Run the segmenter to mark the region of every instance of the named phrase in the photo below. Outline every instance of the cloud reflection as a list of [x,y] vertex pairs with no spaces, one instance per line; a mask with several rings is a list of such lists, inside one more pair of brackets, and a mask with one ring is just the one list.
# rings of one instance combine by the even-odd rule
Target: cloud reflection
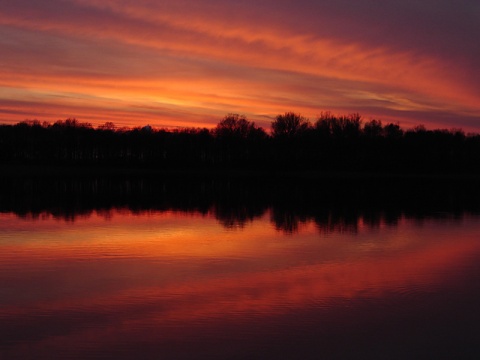
[[[2,346],[15,355],[44,356],[53,350],[57,354],[78,351],[79,358],[93,351],[114,352],[127,344],[149,344],[162,351],[180,343],[189,343],[188,339],[218,337],[228,328],[229,336],[240,336],[245,328],[266,327],[273,332],[277,320],[295,313],[299,322],[303,312],[315,311],[317,318],[325,320],[354,301],[417,296],[457,282],[458,271],[480,253],[478,241],[472,235],[479,223],[465,219],[462,225],[428,221],[421,227],[410,221],[402,221],[397,228],[379,232],[367,230],[355,235],[318,236],[313,229],[305,229],[295,238],[279,235],[274,228],[265,223],[269,219],[258,220],[244,232],[227,232],[210,217],[202,218],[178,214],[157,214],[135,217],[125,213],[115,215],[109,220],[96,216],[79,222],[75,227],[52,219],[41,222],[40,227],[29,232],[10,230],[9,243],[1,242],[1,282],[10,288],[9,296],[3,298],[0,313],[1,321]],[[8,219],[11,229],[20,229],[22,220]],[[8,255],[16,252],[14,264],[8,260]]]

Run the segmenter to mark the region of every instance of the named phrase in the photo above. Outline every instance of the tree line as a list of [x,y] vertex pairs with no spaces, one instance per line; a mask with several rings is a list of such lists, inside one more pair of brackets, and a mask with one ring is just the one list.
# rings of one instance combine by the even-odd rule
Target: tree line
[[38,121],[24,121],[14,125],[0,125],[0,163],[15,165],[48,165],[134,167],[160,169],[227,169],[250,170],[337,172],[448,173],[480,173],[480,134],[466,134],[460,129],[444,129],[428,130],[421,125],[407,131],[393,123],[384,124],[379,120],[364,121],[358,113],[340,117],[327,112],[320,115],[313,123],[296,113],[288,112],[277,116],[271,124],[270,133],[238,114],[227,114],[213,129],[199,128],[189,128],[173,130],[155,129],[150,126],[131,128],[118,128],[111,122],[95,128],[90,124],[73,119],[61,120],[52,124]]

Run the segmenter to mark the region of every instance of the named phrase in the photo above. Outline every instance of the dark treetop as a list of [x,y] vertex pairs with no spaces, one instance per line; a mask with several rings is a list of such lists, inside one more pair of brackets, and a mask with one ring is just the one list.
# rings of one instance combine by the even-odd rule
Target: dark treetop
[[321,174],[345,172],[361,173],[426,174],[437,174],[480,173],[480,134],[465,134],[460,130],[427,130],[422,126],[405,131],[397,124],[384,124],[376,120],[364,122],[358,114],[338,117],[325,112],[313,123],[295,113],[286,113],[275,118],[268,133],[244,117],[234,114],[227,115],[213,130],[197,128],[177,130],[154,129],[148,126],[129,129],[116,127],[110,122],[95,129],[89,124],[70,119],[52,124],[35,121],[25,121],[15,125],[0,125],[0,163],[4,168],[19,166],[91,168],[131,168],[161,171],[181,170],[196,171],[222,171],[226,169],[257,172],[311,172]]

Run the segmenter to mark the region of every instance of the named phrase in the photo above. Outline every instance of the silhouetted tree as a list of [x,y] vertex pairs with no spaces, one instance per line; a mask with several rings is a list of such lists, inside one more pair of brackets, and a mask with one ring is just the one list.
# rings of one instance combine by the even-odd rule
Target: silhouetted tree
[[278,115],[275,120],[271,125],[272,129],[272,137],[292,137],[304,133],[310,126],[310,122],[305,118],[298,114],[292,112],[288,112],[283,115]]
[[157,169],[213,169],[234,168],[240,170],[292,170],[322,172],[343,171],[353,172],[440,173],[466,172],[480,173],[480,134],[466,134],[459,129],[445,129],[427,130],[423,125],[404,132],[399,125],[390,123],[383,126],[380,120],[367,121],[363,126],[360,115],[337,116],[323,112],[312,127],[307,119],[291,111],[279,116],[273,121],[271,136],[241,115],[227,114],[213,130],[195,128],[171,130],[158,129],[148,126],[133,128],[118,128],[110,121],[94,129],[91,124],[74,119],[60,120],[52,124],[35,120],[27,120],[14,125],[0,125],[0,163],[5,164],[75,166],[143,167]]
[[245,116],[234,114],[228,114],[216,127],[212,132],[216,140],[215,157],[215,164],[223,166],[244,166],[248,163],[251,166],[259,162],[262,157],[261,151],[262,143],[266,141],[267,135],[263,129],[256,126],[254,122],[248,121]]
[[116,127],[114,123],[112,122],[106,122],[102,125],[98,126],[99,131],[100,130],[115,131]]
[[338,117],[333,115],[329,112],[325,112],[327,113],[322,113],[315,123],[315,127],[319,132],[323,134],[332,136],[336,138],[354,138],[359,136],[362,122],[360,114],[352,114],[348,116],[342,116]]
[[374,119],[364,124],[363,132],[366,137],[371,139],[372,138],[378,138],[382,136],[383,136],[383,129],[382,122]]
[[389,138],[390,139],[398,139],[402,137],[403,137],[404,133],[399,124],[398,123],[396,124],[391,123],[387,125],[383,129],[385,137]]
[[257,129],[254,122],[248,121],[245,116],[237,114],[228,114],[224,119],[219,122],[216,127],[214,131],[215,136],[220,137],[242,138],[245,139],[251,136]]
[[315,123],[315,131],[316,137],[319,143],[317,147],[317,156],[321,162],[329,169],[341,171],[346,169],[351,170],[357,170],[363,166],[362,149],[360,142],[360,138],[362,134],[362,130],[361,126],[362,122],[361,118],[359,114],[352,114],[348,116],[336,116],[329,112],[319,114],[320,115]]

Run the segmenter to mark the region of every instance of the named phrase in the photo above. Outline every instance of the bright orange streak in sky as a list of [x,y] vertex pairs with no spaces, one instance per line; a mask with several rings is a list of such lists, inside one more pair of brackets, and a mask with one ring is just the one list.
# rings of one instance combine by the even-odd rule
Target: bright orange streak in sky
[[[480,128],[478,122],[480,90],[473,85],[477,70],[461,59],[472,54],[453,54],[451,59],[423,49],[399,44],[371,35],[360,38],[341,27],[326,27],[320,30],[308,25],[309,12],[305,14],[305,23],[294,27],[286,21],[291,14],[275,12],[262,17],[246,5],[190,4],[184,1],[174,4],[160,2],[111,0],[100,3],[88,0],[58,3],[64,12],[51,12],[37,4],[28,8],[0,7],[0,37],[4,33],[13,40],[0,43],[3,54],[0,90],[1,122],[14,122],[30,118],[53,121],[63,117],[74,117],[97,124],[112,120],[120,125],[142,126],[148,123],[157,126],[213,126],[227,113],[242,113],[265,128],[278,113],[295,111],[314,120],[319,113],[326,110],[345,113],[358,112],[368,119],[373,117],[416,124],[423,123],[447,127]],[[317,14],[318,23],[330,24],[329,8]],[[303,8],[299,3],[296,12]],[[78,16],[68,17],[69,12]]]

